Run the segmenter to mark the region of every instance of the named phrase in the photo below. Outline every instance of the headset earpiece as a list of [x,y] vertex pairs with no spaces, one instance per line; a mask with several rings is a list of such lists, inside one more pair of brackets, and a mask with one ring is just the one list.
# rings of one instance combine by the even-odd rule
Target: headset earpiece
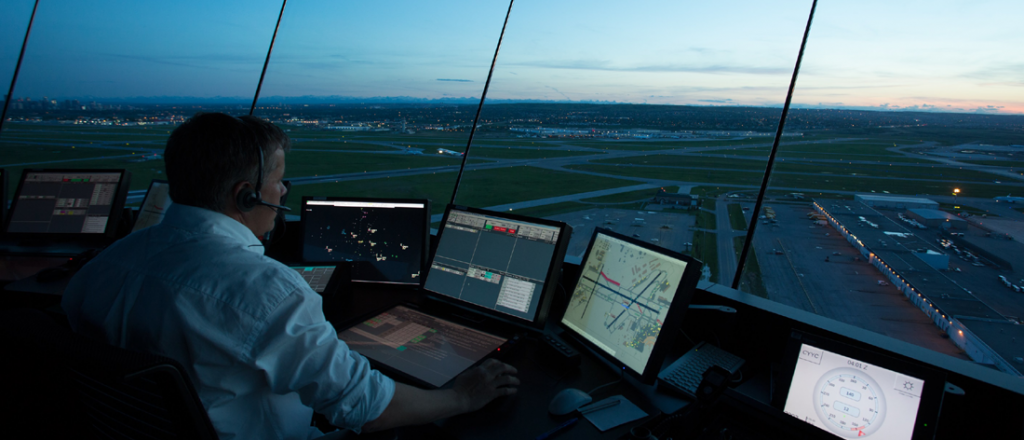
[[239,210],[243,212],[248,212],[253,210],[259,203],[261,198],[259,192],[253,190],[251,184],[247,183],[239,192],[236,198],[236,204]]

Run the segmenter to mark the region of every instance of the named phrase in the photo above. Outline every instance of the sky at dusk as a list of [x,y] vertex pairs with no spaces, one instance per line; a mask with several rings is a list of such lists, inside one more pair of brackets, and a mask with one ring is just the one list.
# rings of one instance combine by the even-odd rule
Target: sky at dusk
[[[672,104],[782,106],[811,4],[807,1],[556,1],[518,0],[513,8],[488,97],[492,99],[521,99]],[[1018,30],[1024,7],[1022,1],[833,1],[818,4],[793,102],[798,107],[903,109],[1024,114],[1024,34]],[[252,98],[280,6],[280,1],[170,2],[41,0],[14,97],[115,98],[174,96]],[[503,1],[359,1],[290,1],[285,12],[261,96],[405,96],[430,99],[480,96],[508,4]],[[28,0],[6,0],[0,4],[0,83],[6,93],[33,3]]]

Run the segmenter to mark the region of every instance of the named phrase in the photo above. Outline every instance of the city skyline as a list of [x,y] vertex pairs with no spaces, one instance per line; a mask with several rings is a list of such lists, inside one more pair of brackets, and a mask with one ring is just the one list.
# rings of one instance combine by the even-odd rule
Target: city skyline
[[[664,1],[625,6],[612,2],[552,4],[515,3],[487,99],[778,107],[782,106],[811,2],[803,1],[771,6],[750,2],[704,5],[678,5]],[[946,1],[889,5],[881,3],[819,4],[793,99],[794,107],[1024,114],[1024,83],[1017,74],[1024,62],[1014,49],[1024,43],[1024,36],[1012,33],[1012,17],[1022,16],[1024,5],[999,1],[972,3]],[[137,5],[133,3],[79,4],[48,1],[40,4],[14,97],[118,99],[165,96],[252,98],[281,3],[274,1],[228,4]],[[286,10],[261,95],[265,98],[306,96],[407,97],[430,100],[480,97],[508,2],[452,2],[439,7],[402,1],[388,4],[291,3]],[[9,84],[33,2],[23,0],[6,3],[0,25],[0,83]]]

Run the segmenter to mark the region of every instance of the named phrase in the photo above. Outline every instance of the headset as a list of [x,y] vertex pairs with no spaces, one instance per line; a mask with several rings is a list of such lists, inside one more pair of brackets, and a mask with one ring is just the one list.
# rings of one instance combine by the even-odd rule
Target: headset
[[[239,210],[243,212],[249,212],[259,205],[267,206],[278,210],[291,211],[290,208],[280,205],[271,204],[262,200],[260,191],[263,181],[263,173],[265,162],[263,149],[258,142],[254,142],[258,151],[259,155],[258,177],[254,188],[248,182],[236,196],[236,204]],[[235,118],[240,122],[252,133],[252,130],[240,118]],[[253,135],[255,141],[255,133]]]

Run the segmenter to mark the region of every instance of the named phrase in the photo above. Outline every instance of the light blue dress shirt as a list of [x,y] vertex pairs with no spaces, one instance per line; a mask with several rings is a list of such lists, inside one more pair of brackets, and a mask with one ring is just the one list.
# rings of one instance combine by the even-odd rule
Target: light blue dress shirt
[[334,425],[358,431],[365,423],[379,417],[394,395],[395,382],[371,368],[364,357],[350,350],[323,316],[321,299],[295,271],[263,255],[264,248],[247,227],[221,213],[173,203],[160,224],[131,234],[102,252],[70,281],[61,303],[74,330],[120,347],[171,357],[184,365],[221,439],[307,439],[322,435],[309,426],[314,409],[327,417]]

